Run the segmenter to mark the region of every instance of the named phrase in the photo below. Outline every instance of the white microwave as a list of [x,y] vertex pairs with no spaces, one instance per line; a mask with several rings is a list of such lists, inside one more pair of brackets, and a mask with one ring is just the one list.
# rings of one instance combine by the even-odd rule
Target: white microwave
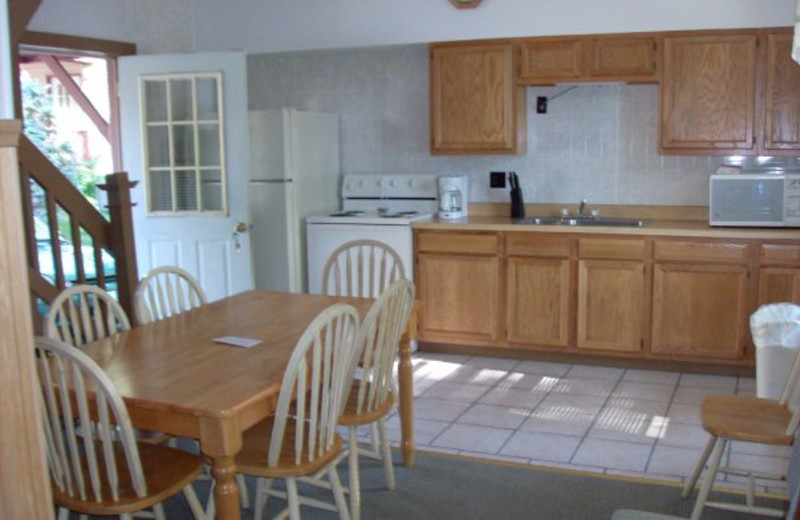
[[738,174],[714,174],[710,175],[709,198],[709,224],[714,226],[783,227],[800,227],[800,173],[740,173]]

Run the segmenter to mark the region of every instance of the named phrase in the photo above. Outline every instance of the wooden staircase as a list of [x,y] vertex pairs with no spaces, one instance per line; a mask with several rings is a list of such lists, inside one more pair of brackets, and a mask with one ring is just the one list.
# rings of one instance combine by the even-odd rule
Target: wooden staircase
[[[30,140],[22,135],[18,149],[20,181],[25,226],[26,250],[35,330],[41,330],[41,303],[48,304],[66,287],[77,284],[92,284],[108,290],[114,281],[117,298],[129,316],[133,316],[133,295],[138,279],[131,212],[130,188],[135,184],[129,181],[126,173],[117,173],[106,176],[106,183],[97,187],[107,191],[108,195],[110,219],[106,219],[36,147]],[[37,236],[34,212],[34,200],[45,207],[37,210],[46,215],[47,237]],[[43,273],[39,253],[40,247],[52,254],[52,272]],[[70,237],[61,236],[59,229],[59,214],[69,221]],[[112,273],[106,272],[103,260],[104,251],[114,258],[115,268]],[[74,266],[74,277],[68,280],[65,274],[67,263]],[[87,277],[87,265],[93,265],[94,277]],[[62,254],[65,249],[73,254],[70,259]],[[63,248],[65,240],[74,247]]]

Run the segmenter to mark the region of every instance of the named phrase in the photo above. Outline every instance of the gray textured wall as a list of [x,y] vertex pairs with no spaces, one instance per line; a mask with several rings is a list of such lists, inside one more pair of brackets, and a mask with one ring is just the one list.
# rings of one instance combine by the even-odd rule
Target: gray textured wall
[[[472,181],[469,198],[474,201],[507,201],[507,191],[488,189],[489,170],[514,170],[519,174],[527,202],[575,202],[584,197],[595,203],[707,205],[707,177],[724,159],[711,157],[664,157],[657,155],[658,89],[655,85],[598,85],[571,87],[528,88],[528,153],[517,156],[486,156],[436,157],[429,155],[428,82],[428,61],[426,45],[412,45],[374,48],[252,55],[247,58],[250,109],[289,107],[340,113],[342,173],[408,173],[469,174]],[[547,115],[535,114],[535,96],[554,96],[564,93],[551,101]]]

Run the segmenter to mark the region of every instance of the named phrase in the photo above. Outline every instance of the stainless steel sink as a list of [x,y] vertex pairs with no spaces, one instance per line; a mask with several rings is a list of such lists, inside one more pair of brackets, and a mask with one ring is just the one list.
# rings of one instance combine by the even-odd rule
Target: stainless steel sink
[[537,216],[519,220],[515,223],[523,225],[548,225],[571,226],[604,227],[643,227],[646,223],[642,220],[623,218],[612,218],[589,216],[567,216],[561,217]]
[[519,220],[515,223],[526,225],[560,225],[560,219],[555,217],[531,217],[525,219]]

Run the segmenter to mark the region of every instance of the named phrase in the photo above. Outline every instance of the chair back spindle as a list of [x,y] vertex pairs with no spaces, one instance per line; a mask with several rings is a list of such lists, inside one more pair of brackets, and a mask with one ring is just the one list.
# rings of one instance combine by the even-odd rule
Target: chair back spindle
[[62,291],[52,302],[46,319],[44,332],[47,337],[59,340],[77,347],[90,342],[98,340],[131,328],[130,322],[121,306],[109,293],[98,287],[86,285],[78,285]]
[[186,270],[173,266],[164,266],[152,270],[141,280],[136,290],[134,300],[134,309],[138,324],[144,324],[168,318],[174,315],[182,313],[208,303],[207,297],[199,284]]
[[787,407],[791,414],[791,418],[787,426],[786,434],[790,436],[794,436],[800,424],[800,351],[797,351],[788,376],[780,397],[779,402]]
[[397,252],[388,245],[379,241],[366,239],[347,242],[335,250],[328,259],[323,269],[323,282],[322,290],[323,294],[357,297],[377,298],[385,288],[395,281],[405,278],[405,271],[401,260]]
[[[48,460],[53,483],[61,493],[81,500],[98,502],[119,500],[121,485],[131,485],[138,497],[147,496],[147,486],[127,408],[112,383],[101,369],[79,349],[55,339],[36,338],[36,358],[41,390],[42,414]],[[120,467],[120,460],[124,461],[124,467]],[[120,458],[119,449],[124,453]]]
[[362,323],[357,341],[361,344],[362,355],[361,360],[362,371],[360,379],[356,380],[358,387],[356,414],[361,415],[369,413],[381,406],[386,402],[394,388],[394,363],[400,339],[406,327],[414,300],[414,284],[408,280],[398,280],[390,285],[371,308]]
[[[295,347],[283,379],[275,415],[275,420],[270,441],[268,463],[269,467],[278,467],[285,434],[294,434],[294,463],[298,464],[315,459],[331,449],[335,438],[337,422],[343,408],[346,396],[349,392],[359,355],[355,341],[359,320],[357,311],[351,305],[335,304],[324,311],[311,322]],[[296,414],[294,422],[299,425],[307,424],[309,428],[297,427],[291,433],[286,427],[293,410]]]

